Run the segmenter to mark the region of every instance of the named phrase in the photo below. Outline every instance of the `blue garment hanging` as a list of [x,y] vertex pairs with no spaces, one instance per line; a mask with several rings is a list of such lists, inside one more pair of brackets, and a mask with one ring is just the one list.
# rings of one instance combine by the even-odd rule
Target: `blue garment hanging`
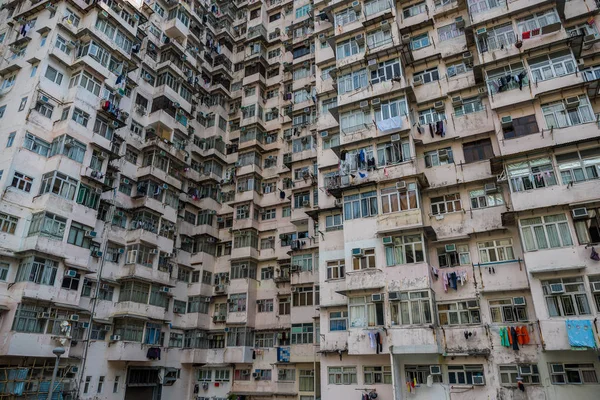
[[573,347],[580,347],[595,348],[597,347],[594,335],[594,329],[593,331],[592,321],[588,320],[566,320],[567,336],[568,334],[569,344]]

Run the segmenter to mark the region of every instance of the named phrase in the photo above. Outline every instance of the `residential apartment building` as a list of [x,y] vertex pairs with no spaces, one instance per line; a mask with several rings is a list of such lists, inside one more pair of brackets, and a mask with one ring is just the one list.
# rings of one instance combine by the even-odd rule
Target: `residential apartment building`
[[0,398],[43,398],[48,394],[57,345],[64,348],[55,389],[66,399],[161,399],[230,400],[347,398],[418,399],[595,399],[600,367],[597,354],[600,302],[600,259],[593,246],[599,242],[600,162],[598,84],[600,78],[598,4],[590,0],[440,1],[149,1],[6,1],[0,12],[0,316]]

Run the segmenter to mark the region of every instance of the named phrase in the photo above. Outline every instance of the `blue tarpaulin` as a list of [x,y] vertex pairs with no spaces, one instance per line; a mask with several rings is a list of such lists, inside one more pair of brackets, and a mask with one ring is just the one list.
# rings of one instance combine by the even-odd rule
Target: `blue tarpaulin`
[[576,347],[597,348],[596,344],[593,326],[592,325],[592,321],[588,320],[566,320],[566,326],[569,343],[572,347]]

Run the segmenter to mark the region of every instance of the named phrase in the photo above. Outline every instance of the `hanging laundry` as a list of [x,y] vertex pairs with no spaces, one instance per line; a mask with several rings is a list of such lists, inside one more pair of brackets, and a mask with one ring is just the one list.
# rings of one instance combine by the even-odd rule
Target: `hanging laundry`
[[454,272],[453,272],[448,275],[448,281],[449,285],[452,289],[457,290],[457,274]]
[[593,328],[591,320],[566,320],[567,336],[568,334],[569,344],[573,347],[595,348],[597,347]]
[[370,341],[370,347],[372,348],[376,348],[376,340],[375,333],[373,332],[368,332],[368,334]]
[[381,332],[376,332],[375,335],[376,346],[377,348],[376,353],[379,354],[383,351],[382,342],[382,335],[379,333]]
[[509,343],[507,328],[505,327],[501,327],[499,331],[499,333],[501,340],[501,345],[504,347],[510,347],[510,341]]
[[521,329],[521,334],[523,338],[523,344],[529,344],[530,340],[529,331],[527,326],[522,326]]
[[431,137],[433,138],[435,137],[434,132],[434,128],[433,124],[429,124],[429,129]]
[[522,40],[530,39],[531,37],[531,31],[527,31],[522,33]]
[[440,136],[443,136],[443,121],[438,121],[436,124],[436,129],[435,133]]
[[518,338],[517,333],[515,327],[511,327],[510,329],[510,333],[512,340],[512,342],[513,350],[518,351],[519,349],[518,342]]
[[442,276],[443,282],[444,291],[447,292],[448,290],[449,281],[448,278],[448,274],[444,272]]
[[439,279],[439,270],[436,268],[432,266],[431,268],[432,272],[432,274],[435,278],[436,280]]

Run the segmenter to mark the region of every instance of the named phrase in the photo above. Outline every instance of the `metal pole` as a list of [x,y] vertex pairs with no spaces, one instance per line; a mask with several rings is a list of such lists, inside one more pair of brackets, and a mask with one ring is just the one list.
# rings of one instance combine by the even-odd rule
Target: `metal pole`
[[63,351],[61,352],[57,352],[58,349],[56,349],[52,352],[56,355],[56,359],[53,371],[51,382],[49,389],[47,400],[52,400],[52,396],[54,391],[54,387],[57,375],[60,357],[64,352],[64,349],[60,349]]

